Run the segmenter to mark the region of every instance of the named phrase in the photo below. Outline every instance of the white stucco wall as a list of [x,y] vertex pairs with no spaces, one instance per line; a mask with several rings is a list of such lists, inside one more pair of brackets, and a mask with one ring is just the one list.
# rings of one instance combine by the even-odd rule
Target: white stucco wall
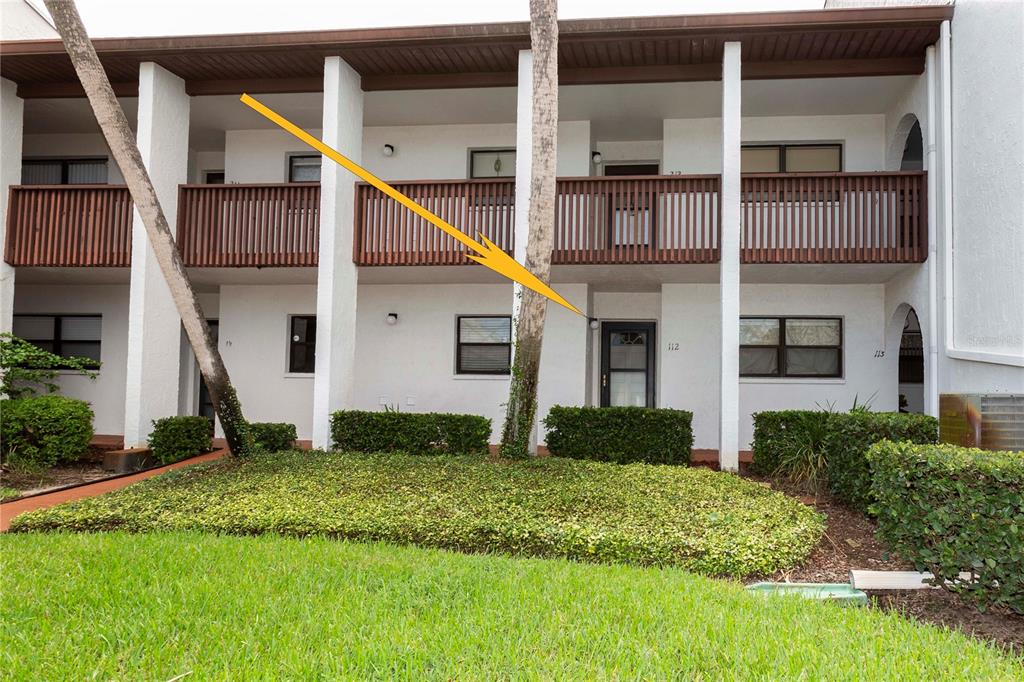
[[[791,142],[842,142],[844,170],[848,172],[882,170],[885,166],[885,115],[742,117],[742,143]],[[689,119],[665,119],[663,126],[663,144],[662,169],[664,173],[720,173],[721,153],[720,140],[721,122],[719,118],[693,118]]]
[[[952,338],[945,338],[945,344],[962,351],[992,353],[1024,359],[1024,288],[1021,284],[1024,263],[1024,123],[1024,3],[1011,1],[958,0],[952,26],[952,122],[953,244],[940,244],[941,249],[952,249],[952,272],[942,272],[943,281],[951,281],[952,315]],[[1024,394],[1024,367],[947,358],[940,352],[940,391],[946,393],[1006,392]],[[943,317],[942,330],[949,323]]]
[[[364,127],[363,148],[363,165],[373,173],[387,180],[439,179],[468,178],[469,149],[515,147],[515,123],[451,125]],[[291,135],[282,131],[268,130],[227,130],[224,165],[227,181],[242,183],[287,181],[287,156],[291,153],[312,153]],[[564,121],[559,124],[558,174],[562,176],[590,175],[590,125],[588,121]],[[384,144],[392,144],[396,150],[394,156],[386,157],[380,152]],[[321,130],[309,130],[312,135],[321,136]]]
[[87,157],[107,157],[107,184],[124,184],[124,179],[101,134],[96,133],[42,134],[27,134],[23,136],[23,158],[40,158],[53,157],[64,158]]
[[265,285],[225,285],[220,288],[219,311],[219,348],[248,420],[296,423],[299,439],[310,439],[312,423],[313,374],[289,374],[288,366],[289,315],[316,315],[316,287],[312,285],[269,286]]
[[[790,409],[814,409],[832,402],[840,410],[849,410],[855,398],[862,403],[869,400],[875,411],[895,410],[897,406],[897,380],[883,358],[874,358],[876,350],[884,349],[885,325],[885,293],[883,285],[746,285],[741,285],[741,314],[773,316],[837,316],[843,318],[844,331],[843,350],[844,376],[838,379],[776,379],[744,378],[740,380],[740,448],[749,448],[752,432],[751,413],[767,410]],[[713,284],[665,284],[662,289],[659,343],[659,406],[694,411],[695,448],[718,448],[718,418],[718,287]],[[669,351],[669,344],[679,343],[679,350]]]
[[72,373],[63,373],[58,382],[62,394],[89,402],[94,412],[94,431],[98,434],[121,434],[124,426],[127,345],[128,339],[128,303],[129,293],[127,285],[17,285],[14,306],[15,314],[101,314],[101,368],[95,381]]

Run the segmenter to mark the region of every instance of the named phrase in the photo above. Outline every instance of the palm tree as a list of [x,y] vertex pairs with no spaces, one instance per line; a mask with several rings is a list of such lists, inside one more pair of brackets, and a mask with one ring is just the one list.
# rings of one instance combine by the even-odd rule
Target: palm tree
[[[526,268],[544,282],[549,283],[554,234],[557,124],[558,120],[558,45],[557,0],[530,0],[532,65],[532,154]],[[547,298],[524,287],[516,328],[515,350],[506,418],[502,434],[501,453],[505,456],[521,457],[530,454],[532,433],[536,417],[539,369],[546,312]]]
[[45,4],[60,35],[112,154],[124,177],[135,206],[141,217],[157,260],[168,285],[222,426],[229,449],[235,454],[244,454],[252,450],[253,442],[238,399],[185,270],[178,250],[126,117],[85,29],[73,0],[45,0]]

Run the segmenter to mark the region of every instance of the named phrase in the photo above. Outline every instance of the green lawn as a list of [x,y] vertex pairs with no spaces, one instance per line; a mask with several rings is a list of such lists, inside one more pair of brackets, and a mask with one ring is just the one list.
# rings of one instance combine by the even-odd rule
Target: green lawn
[[475,555],[310,538],[302,540],[269,536],[244,538],[195,534],[0,535],[0,679],[92,679],[165,680],[190,672],[187,680],[386,678],[427,679],[935,679],[1022,679],[1021,661],[963,636],[881,612],[745,594],[739,586],[676,570]]
[[477,457],[378,455],[289,451],[239,460],[227,460],[170,473],[107,495],[24,515],[14,520],[13,530],[126,530],[138,532],[196,530],[244,535],[268,533],[297,536],[317,535],[468,551],[654,565],[674,565],[705,574],[743,576],[774,571],[804,559],[822,535],[823,519],[815,511],[791,498],[736,476],[698,468],[639,464],[621,465],[555,458],[520,461],[494,461]]

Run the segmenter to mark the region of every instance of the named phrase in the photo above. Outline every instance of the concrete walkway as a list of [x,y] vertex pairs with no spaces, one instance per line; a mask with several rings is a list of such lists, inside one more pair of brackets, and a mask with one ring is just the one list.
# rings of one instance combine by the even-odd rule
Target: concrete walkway
[[117,490],[142,480],[156,476],[170,470],[186,467],[194,464],[216,460],[228,454],[226,449],[220,449],[194,458],[138,473],[109,480],[104,480],[50,493],[45,493],[28,498],[0,504],[0,532],[8,531],[12,518],[24,512],[54,506],[62,503],[99,495]]

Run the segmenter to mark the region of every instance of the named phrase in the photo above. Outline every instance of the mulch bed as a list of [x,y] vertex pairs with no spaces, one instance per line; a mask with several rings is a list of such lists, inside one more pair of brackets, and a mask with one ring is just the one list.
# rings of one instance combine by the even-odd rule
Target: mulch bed
[[[889,553],[885,545],[875,537],[876,526],[870,518],[837,502],[827,495],[809,496],[784,482],[750,475],[750,478],[792,495],[815,507],[827,517],[825,537],[803,565],[766,576],[767,580],[786,582],[828,582],[849,583],[850,569],[869,570],[914,570],[913,566]],[[982,613],[956,595],[940,589],[869,591],[873,608],[895,611],[918,620],[960,630],[976,638],[989,640],[1011,649],[1018,655],[1024,654],[1024,616],[1005,609],[991,609]]]
[[59,464],[49,468],[30,472],[4,469],[2,473],[2,485],[20,490],[23,495],[29,495],[65,486],[89,482],[111,477],[112,473],[102,468],[103,453],[107,448],[91,446],[86,454],[78,461]]

